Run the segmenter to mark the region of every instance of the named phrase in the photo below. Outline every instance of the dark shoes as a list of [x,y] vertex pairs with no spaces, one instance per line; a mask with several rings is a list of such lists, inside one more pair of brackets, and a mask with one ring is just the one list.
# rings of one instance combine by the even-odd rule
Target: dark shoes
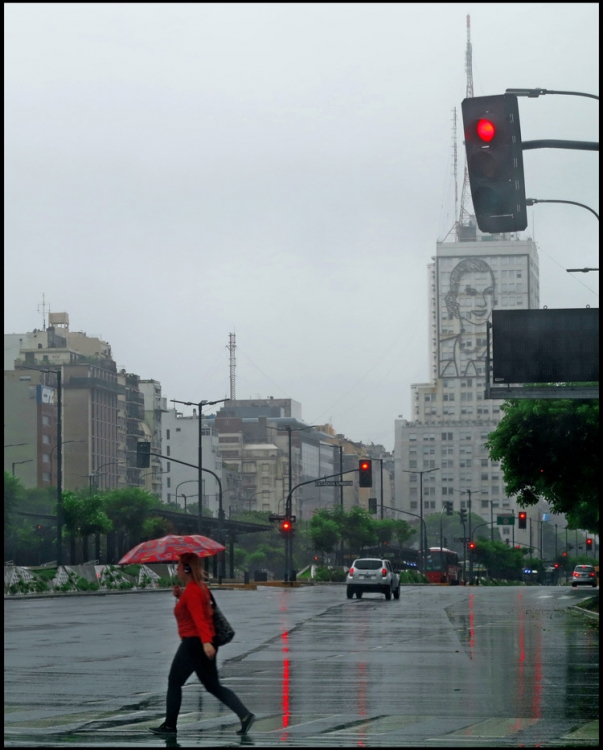
[[245,718],[241,720],[241,729],[236,732],[237,735],[246,735],[251,728],[256,718],[254,714],[250,712]]
[[165,722],[156,728],[151,728],[148,730],[155,734],[165,736],[177,736],[177,730],[175,727],[171,727],[167,726]]

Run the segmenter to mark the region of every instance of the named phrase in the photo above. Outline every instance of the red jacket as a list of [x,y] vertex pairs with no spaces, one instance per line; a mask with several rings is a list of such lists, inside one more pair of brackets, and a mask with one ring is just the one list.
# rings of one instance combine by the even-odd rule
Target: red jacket
[[213,622],[213,611],[209,591],[205,585],[201,586],[190,580],[177,602],[174,611],[178,626],[179,637],[200,637],[202,643],[212,643],[215,633]]

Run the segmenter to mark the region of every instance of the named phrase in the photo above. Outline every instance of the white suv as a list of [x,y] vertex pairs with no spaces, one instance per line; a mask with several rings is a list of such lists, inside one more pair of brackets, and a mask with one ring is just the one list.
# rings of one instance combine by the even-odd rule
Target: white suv
[[375,592],[384,594],[386,599],[390,600],[393,595],[396,600],[400,598],[400,585],[399,576],[395,573],[389,560],[374,558],[361,558],[355,560],[349,570],[346,580],[348,600],[354,597],[354,593],[359,600],[364,592]]

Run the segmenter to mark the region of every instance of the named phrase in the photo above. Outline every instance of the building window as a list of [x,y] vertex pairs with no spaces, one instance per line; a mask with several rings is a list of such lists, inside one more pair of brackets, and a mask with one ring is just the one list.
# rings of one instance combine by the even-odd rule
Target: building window
[[171,462],[167,462],[166,471],[167,472],[169,473],[171,469]]
[[43,463],[50,463],[50,455],[45,453],[43,453],[42,456]]
[[417,434],[415,433],[410,433],[408,436],[408,440],[411,441],[416,441],[417,439]]
[[166,431],[166,439],[169,440],[170,440],[170,431],[168,428]]
[[43,481],[48,482],[50,482],[50,474],[47,472],[43,472],[42,477]]
[[410,504],[411,509],[416,509],[417,507],[417,501],[411,501]]
[[167,454],[166,452],[167,456],[168,456],[172,455],[170,453],[170,446],[167,446],[166,448]]
[[46,426],[50,425],[50,419],[48,416],[44,415],[42,417],[42,423],[45,427]]
[[502,531],[503,533],[503,535],[508,536],[510,535],[511,531],[508,527],[503,527]]
[[50,438],[48,435],[44,434],[43,436],[42,434],[42,442],[45,444],[49,444],[50,442]]
[[488,508],[489,506],[489,501],[487,500],[482,500],[481,503],[481,507],[484,508]]
[[171,486],[171,478],[168,478],[166,479],[167,483],[167,488],[170,488]]

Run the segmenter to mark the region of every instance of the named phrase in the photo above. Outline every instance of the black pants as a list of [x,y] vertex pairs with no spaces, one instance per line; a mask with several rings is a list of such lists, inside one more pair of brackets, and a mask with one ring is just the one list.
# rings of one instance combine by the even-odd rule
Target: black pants
[[182,687],[190,676],[194,672],[207,691],[220,700],[242,719],[250,713],[232,690],[221,685],[218,678],[216,662],[217,656],[210,660],[206,655],[199,637],[184,637],[173,661],[168,680],[166,722],[167,726],[176,727],[182,699]]

